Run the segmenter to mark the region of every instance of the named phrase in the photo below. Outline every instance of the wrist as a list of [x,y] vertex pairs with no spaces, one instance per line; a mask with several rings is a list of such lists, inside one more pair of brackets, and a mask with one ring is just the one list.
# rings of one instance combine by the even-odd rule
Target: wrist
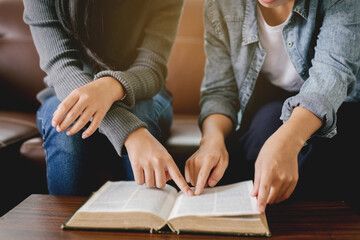
[[127,148],[131,148],[131,146],[135,144],[135,145],[139,143],[136,142],[143,136],[148,133],[147,129],[143,127],[137,129],[131,133],[129,135],[126,139],[124,143],[125,147]]
[[114,78],[109,76],[104,77],[100,78],[97,81],[101,80],[100,81],[104,82],[107,87],[109,91],[108,91],[110,95],[114,102],[119,100],[123,100],[125,97],[126,93],[124,88],[120,82]]
[[223,144],[225,143],[225,139],[230,133],[232,129],[232,123],[231,119],[224,115],[220,114],[212,114],[205,118],[202,124],[202,139],[200,143],[200,146],[206,143]]
[[308,139],[322,126],[322,121],[310,111],[302,107],[295,107],[289,119],[281,128],[285,135],[289,136],[289,139],[297,140],[297,142],[303,146]]
[[300,151],[300,150],[304,145],[308,138],[301,136],[300,135],[297,130],[299,129],[294,128],[293,125],[288,124],[284,124],[273,134],[277,136],[276,138],[279,146],[281,146],[285,148],[289,147],[294,148]]
[[215,145],[224,144],[225,142],[225,138],[224,134],[220,132],[214,132],[216,131],[207,134],[204,134],[200,142],[200,146],[207,144],[211,144]]

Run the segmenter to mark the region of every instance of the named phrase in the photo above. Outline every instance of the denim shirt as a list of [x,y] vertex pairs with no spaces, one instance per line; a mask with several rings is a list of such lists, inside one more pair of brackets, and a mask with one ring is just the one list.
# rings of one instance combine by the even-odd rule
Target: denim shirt
[[[280,119],[287,122],[295,106],[301,106],[310,111],[323,121],[322,127],[317,131],[316,136],[331,137],[336,134],[336,113],[342,102],[360,102],[360,76],[359,72],[360,60],[360,0],[295,0],[291,15],[282,32],[286,50],[295,69],[304,82],[299,92],[285,100]],[[242,114],[252,94],[266,55],[265,51],[260,44],[256,14],[257,0],[207,0],[204,11],[206,63],[205,74],[201,89],[201,112],[199,120],[200,127],[205,117],[215,113],[226,115],[232,120],[235,128],[240,127]]]

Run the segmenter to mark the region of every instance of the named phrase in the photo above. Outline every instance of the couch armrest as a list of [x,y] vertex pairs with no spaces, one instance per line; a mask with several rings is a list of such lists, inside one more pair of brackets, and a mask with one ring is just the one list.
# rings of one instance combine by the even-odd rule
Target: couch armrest
[[24,113],[18,112],[14,112],[0,111],[0,149],[7,147],[13,144],[20,143],[32,137],[39,135],[39,133],[35,121],[35,114]]

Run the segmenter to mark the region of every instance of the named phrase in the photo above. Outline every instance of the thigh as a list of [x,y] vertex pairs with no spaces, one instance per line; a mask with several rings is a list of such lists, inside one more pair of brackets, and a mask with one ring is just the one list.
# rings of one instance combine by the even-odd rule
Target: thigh
[[251,120],[249,127],[240,137],[238,141],[242,151],[244,152],[244,156],[246,160],[254,164],[261,149],[267,139],[283,124],[280,118],[283,102],[281,101],[273,101],[275,102],[270,102],[264,105],[259,109]]
[[86,139],[82,139],[81,135],[88,125],[77,133],[71,136],[67,136],[64,132],[59,133],[51,124],[53,113],[61,102],[55,96],[47,98],[37,112],[37,124],[43,139],[43,147],[46,154],[47,176],[48,189],[50,194],[59,195],[87,195],[98,188],[101,182],[99,178],[99,172],[103,165],[108,163],[115,156],[119,162],[119,158],[106,137],[97,131],[90,137]]
[[360,200],[356,191],[360,182],[360,178],[358,172],[360,168],[360,163],[358,153],[358,141],[354,136],[359,136],[360,132],[360,116],[354,112],[360,112],[360,103],[343,103],[339,109],[337,115],[337,134],[332,138],[326,138],[314,137],[308,141],[308,145],[303,148],[299,155],[299,181],[293,197],[295,199],[309,199],[332,200],[341,200],[356,199]]
[[85,169],[90,170],[84,166],[88,161],[89,156],[88,151],[88,144],[89,140],[85,141],[81,140],[81,135],[77,134],[68,137],[64,132],[58,133],[55,128],[51,126],[52,115],[57,108],[60,102],[55,96],[46,99],[40,108],[37,113],[37,123],[43,139],[43,147],[46,154],[47,176],[48,189],[50,194],[59,195],[83,195],[87,192],[84,188],[85,177],[86,173]]

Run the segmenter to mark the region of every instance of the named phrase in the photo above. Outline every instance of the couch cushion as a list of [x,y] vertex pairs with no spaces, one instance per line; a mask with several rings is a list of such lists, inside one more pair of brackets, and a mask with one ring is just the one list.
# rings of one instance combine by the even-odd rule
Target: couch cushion
[[29,160],[39,166],[43,169],[46,169],[45,152],[42,147],[43,142],[41,137],[36,137],[26,141],[21,145],[20,150],[20,154],[23,159]]
[[18,143],[35,136],[39,134],[35,121],[35,114],[15,112],[0,111],[0,148],[6,147],[12,144]]
[[171,154],[179,154],[188,155],[194,153],[198,148],[200,143],[201,137],[201,132],[198,126],[198,115],[194,114],[193,115],[188,114],[184,115],[175,115],[171,129],[170,136],[166,143],[166,147]]

